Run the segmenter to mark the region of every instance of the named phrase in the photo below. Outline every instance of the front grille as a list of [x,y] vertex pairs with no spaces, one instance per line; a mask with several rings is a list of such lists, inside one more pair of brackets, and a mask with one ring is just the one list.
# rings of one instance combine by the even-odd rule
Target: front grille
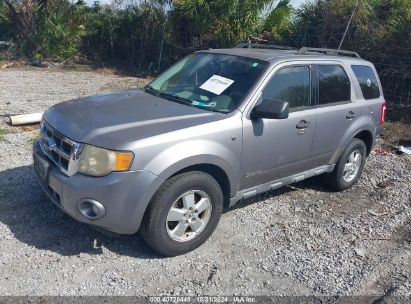
[[71,140],[60,133],[50,126],[47,122],[43,120],[40,127],[41,138],[40,143],[42,150],[49,158],[53,162],[60,167],[65,174],[70,175],[74,174],[77,168],[73,165],[77,165],[77,158],[76,156],[79,149],[79,144]]

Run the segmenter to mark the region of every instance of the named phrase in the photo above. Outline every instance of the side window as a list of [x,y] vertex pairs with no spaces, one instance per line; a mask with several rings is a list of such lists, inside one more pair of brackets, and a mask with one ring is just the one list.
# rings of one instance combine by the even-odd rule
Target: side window
[[363,95],[365,99],[372,99],[380,97],[380,93],[379,86],[376,75],[375,74],[371,67],[367,66],[357,65],[353,65],[352,68],[360,85]]
[[289,102],[289,108],[296,108],[310,105],[310,70],[308,66],[291,66],[280,69],[276,72],[262,92],[262,99],[280,100]]
[[318,65],[319,95],[319,105],[339,102],[350,101],[351,97],[350,81],[347,75],[342,67],[337,65]]

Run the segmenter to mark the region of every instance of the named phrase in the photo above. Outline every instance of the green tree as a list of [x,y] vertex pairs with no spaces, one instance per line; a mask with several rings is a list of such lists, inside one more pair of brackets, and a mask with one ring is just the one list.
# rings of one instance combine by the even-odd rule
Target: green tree
[[270,10],[265,18],[263,26],[263,30],[269,33],[270,37],[269,38],[279,43],[283,42],[285,36],[290,34],[292,17],[293,9],[290,3],[290,0],[280,0],[276,6]]
[[342,38],[352,12],[355,12],[343,46],[346,48],[351,48],[360,51],[368,51],[379,50],[385,46],[385,41],[390,39],[400,33],[407,34],[402,41],[397,41],[402,45],[410,42],[409,31],[411,20],[411,1],[407,0],[319,0],[304,4],[296,10],[292,25],[292,37],[289,42],[295,45],[305,45],[321,47],[338,47]]
[[15,34],[13,26],[10,19],[8,17],[8,7],[7,7],[5,2],[1,2],[0,5],[0,41],[7,41],[12,39]]
[[165,32],[166,14],[163,8],[163,3],[156,1],[152,2],[148,2],[138,4],[121,2],[118,6],[107,6],[95,5],[91,8],[87,9],[85,26],[87,34],[83,39],[83,53],[87,54],[89,58],[96,60],[115,60],[132,62],[137,65],[138,72],[147,69],[153,70],[158,63],[162,39],[167,37]]
[[318,0],[311,3],[305,4],[297,10],[291,28],[291,34],[286,40],[288,44],[298,47],[304,46],[337,48],[342,39],[350,17],[354,11],[351,24],[343,41],[342,48],[357,51],[363,57],[371,61],[375,64],[382,82],[384,93],[389,105],[396,103],[411,103],[411,62],[410,58],[411,42],[411,0]]
[[266,8],[272,5],[276,1],[270,0],[201,0],[175,0],[173,3],[174,8],[171,14],[171,19],[176,36],[181,44],[188,45],[200,46],[204,45],[216,47],[227,47],[246,39],[250,35],[259,35],[263,21],[263,13]]
[[4,4],[6,8],[2,19],[8,20],[11,30],[14,34],[15,41],[22,55],[38,58],[47,57],[59,59],[64,59],[74,55],[78,55],[81,42],[81,37],[84,33],[84,28],[82,16],[85,2],[79,1],[73,4],[67,0],[4,0]]

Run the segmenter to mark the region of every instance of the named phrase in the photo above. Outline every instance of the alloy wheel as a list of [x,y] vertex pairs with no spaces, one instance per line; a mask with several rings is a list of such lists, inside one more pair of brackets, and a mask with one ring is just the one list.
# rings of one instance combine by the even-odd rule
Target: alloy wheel
[[210,197],[205,192],[198,190],[194,190],[183,193],[174,203],[167,214],[166,226],[168,234],[173,240],[180,242],[185,242],[193,239],[203,231],[207,225],[211,216],[212,206]]
[[348,183],[355,179],[359,172],[361,167],[362,160],[362,156],[359,150],[357,149],[353,151],[352,151],[348,158],[344,167],[343,173],[343,177],[344,181]]

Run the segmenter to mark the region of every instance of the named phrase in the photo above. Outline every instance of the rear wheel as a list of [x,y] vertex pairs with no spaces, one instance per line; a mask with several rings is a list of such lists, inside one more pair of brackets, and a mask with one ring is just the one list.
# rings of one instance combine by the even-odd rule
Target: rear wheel
[[335,190],[340,191],[348,189],[354,185],[357,181],[361,175],[365,164],[367,154],[366,153],[366,147],[364,142],[360,139],[354,138],[348,145],[341,155],[334,169],[331,173],[325,175],[325,181],[331,188]]
[[166,181],[160,188],[154,196],[146,212],[142,226],[141,231],[143,237],[150,246],[156,251],[165,256],[176,256],[193,250],[205,242],[215,229],[220,219],[223,208],[223,195],[220,187],[216,180],[211,176],[203,172],[194,171],[180,174],[173,177]]

